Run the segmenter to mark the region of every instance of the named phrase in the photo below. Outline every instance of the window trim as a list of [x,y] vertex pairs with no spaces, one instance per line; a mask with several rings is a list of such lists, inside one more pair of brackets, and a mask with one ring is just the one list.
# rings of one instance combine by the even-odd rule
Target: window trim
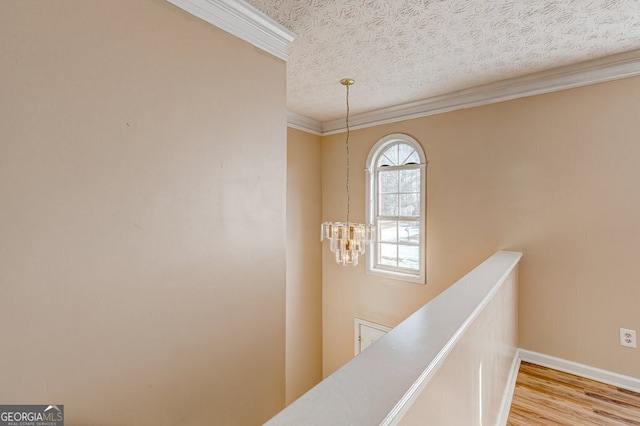
[[420,172],[420,203],[419,236],[420,240],[419,249],[419,270],[416,274],[376,264],[378,236],[375,241],[369,244],[366,262],[366,272],[375,275],[421,284],[426,284],[426,169],[427,161],[422,147],[418,141],[409,135],[398,133],[394,133],[381,138],[371,149],[368,156],[365,169],[366,175],[366,214],[367,222],[376,225],[377,200],[376,163],[381,154],[391,145],[397,143],[405,143],[415,149],[420,159],[419,168]]

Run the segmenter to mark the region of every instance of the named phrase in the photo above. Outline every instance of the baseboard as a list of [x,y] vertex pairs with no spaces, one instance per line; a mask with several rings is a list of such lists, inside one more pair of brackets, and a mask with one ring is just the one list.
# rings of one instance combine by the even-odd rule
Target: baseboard
[[521,360],[519,352],[521,350],[516,350],[509,374],[506,387],[503,396],[500,407],[498,418],[496,422],[496,426],[506,426],[508,419],[513,396]]
[[527,362],[554,369],[586,378],[594,380],[624,389],[640,393],[640,379],[632,377],[570,361],[522,349],[518,351],[521,360]]

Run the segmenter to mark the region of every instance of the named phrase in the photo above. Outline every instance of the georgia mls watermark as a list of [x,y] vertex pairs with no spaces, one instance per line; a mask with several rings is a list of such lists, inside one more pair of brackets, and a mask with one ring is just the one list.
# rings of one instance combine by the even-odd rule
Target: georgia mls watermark
[[0,405],[0,426],[64,426],[64,405]]

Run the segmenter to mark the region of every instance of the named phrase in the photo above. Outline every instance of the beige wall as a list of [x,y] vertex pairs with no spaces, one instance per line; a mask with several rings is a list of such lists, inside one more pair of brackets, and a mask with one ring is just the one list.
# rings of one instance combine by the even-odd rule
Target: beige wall
[[[640,197],[640,145],[638,141],[638,112],[640,108],[640,77],[627,79],[354,131],[351,138],[352,194],[352,218],[364,221],[364,164],[370,148],[384,135],[403,131],[422,143],[429,161],[427,172],[427,286],[418,285],[367,275],[363,265],[347,268],[335,265],[325,244],[323,252],[324,375],[329,374],[353,356],[353,316],[394,326],[498,249],[510,249],[524,252],[520,270],[520,347],[640,378],[640,349],[623,348],[618,345],[618,329],[622,327],[640,330]],[[323,220],[338,220],[345,215],[344,178],[344,133],[323,139]]]
[[161,0],[61,1],[0,1],[0,93],[0,388],[0,403],[64,403],[68,424],[151,425],[260,424],[285,405],[285,259],[286,153],[285,64]]
[[287,163],[287,288],[286,305],[287,317],[286,340],[286,403],[292,402],[322,380],[322,248],[319,236],[319,230],[322,217],[321,202],[321,137],[290,128],[288,128]]

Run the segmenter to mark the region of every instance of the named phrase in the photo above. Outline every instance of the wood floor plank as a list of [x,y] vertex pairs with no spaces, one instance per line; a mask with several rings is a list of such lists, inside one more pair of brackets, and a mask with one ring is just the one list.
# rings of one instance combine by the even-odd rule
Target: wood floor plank
[[507,424],[510,426],[551,425],[585,426],[589,425],[600,426],[629,425],[640,426],[640,394],[613,386],[522,361],[519,371],[513,396],[511,408]]
[[591,397],[597,399],[604,401],[609,401],[612,403],[623,406],[640,411],[640,401],[637,396],[638,395],[633,393],[629,394],[630,391],[628,391],[616,388],[616,390],[612,392],[605,393],[590,391],[586,391],[586,394]]
[[566,402],[559,399],[555,399],[546,394],[542,395],[529,393],[524,395],[514,395],[512,407],[515,405],[523,407],[530,413],[534,413],[538,418],[542,418],[548,420],[548,424],[563,424],[568,425],[587,424],[604,426],[611,424],[606,419],[602,419],[583,406]]
[[544,380],[537,377],[533,377],[523,374],[522,379],[517,382],[523,389],[527,389],[537,394],[553,396],[578,405],[583,405],[588,407],[589,403],[586,396],[579,391],[579,388],[569,387],[563,383]]

